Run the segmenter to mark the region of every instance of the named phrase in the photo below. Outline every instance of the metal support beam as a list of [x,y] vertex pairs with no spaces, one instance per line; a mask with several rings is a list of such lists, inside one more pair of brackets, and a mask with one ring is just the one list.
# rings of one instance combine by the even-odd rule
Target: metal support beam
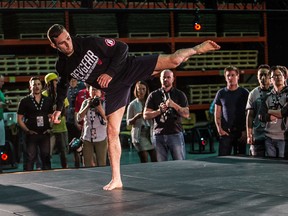
[[182,9],[190,9],[213,10],[265,10],[265,1],[232,1],[213,1],[213,4],[211,4],[212,0],[170,0],[141,0],[137,1],[133,0],[100,0],[102,1],[93,0],[87,4],[88,0],[81,1],[79,0],[29,0],[0,0],[0,10],[7,9],[83,9],[139,9],[161,9],[165,10]]

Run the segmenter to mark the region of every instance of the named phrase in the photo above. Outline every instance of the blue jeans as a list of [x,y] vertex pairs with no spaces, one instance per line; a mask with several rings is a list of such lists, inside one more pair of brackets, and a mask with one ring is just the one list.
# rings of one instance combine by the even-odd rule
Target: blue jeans
[[266,153],[268,157],[277,157],[282,158],[284,157],[285,147],[285,140],[280,140],[272,139],[268,137],[266,137],[265,143]]
[[157,160],[158,162],[163,161],[168,161],[169,154],[169,150],[170,152],[173,160],[185,160],[185,147],[184,136],[182,132],[179,133],[167,135],[154,135],[154,144],[156,149],[157,155]]

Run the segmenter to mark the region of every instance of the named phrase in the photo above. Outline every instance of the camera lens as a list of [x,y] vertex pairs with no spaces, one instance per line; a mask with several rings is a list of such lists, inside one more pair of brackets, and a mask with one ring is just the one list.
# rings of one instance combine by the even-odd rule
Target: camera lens
[[92,99],[91,102],[91,107],[95,107],[99,105],[100,103],[100,98],[98,97],[96,97]]

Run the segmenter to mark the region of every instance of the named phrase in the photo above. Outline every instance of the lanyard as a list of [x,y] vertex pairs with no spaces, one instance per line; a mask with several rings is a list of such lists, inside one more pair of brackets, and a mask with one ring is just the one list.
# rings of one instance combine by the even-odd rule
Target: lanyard
[[43,97],[42,96],[40,102],[38,105],[37,101],[36,101],[34,96],[32,95],[30,95],[30,97],[36,109],[36,110],[41,111],[44,101]]

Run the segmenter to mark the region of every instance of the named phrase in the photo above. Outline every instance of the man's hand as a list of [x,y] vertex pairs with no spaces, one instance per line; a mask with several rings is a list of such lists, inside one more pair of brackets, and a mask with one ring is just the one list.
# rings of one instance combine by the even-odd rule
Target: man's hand
[[239,138],[239,142],[243,144],[247,144],[247,136],[246,131],[242,131],[241,133],[241,137]]
[[211,51],[219,50],[221,48],[218,44],[213,41],[209,40],[208,40],[192,48],[196,51],[197,54],[201,54]]
[[32,130],[28,130],[26,133],[30,135],[37,134],[38,134],[38,133]]
[[280,110],[275,110],[269,109],[268,112],[268,114],[272,115],[277,118],[282,118],[281,110],[279,109]]
[[112,79],[112,77],[107,74],[101,74],[97,79],[97,81],[101,88],[107,88],[109,84]]
[[160,103],[159,107],[160,111],[160,113],[165,113],[167,111],[168,107],[165,103],[161,102],[163,103]]
[[54,112],[51,116],[51,122],[53,122],[55,124],[59,124],[61,121],[59,118],[61,114],[61,111],[54,111]]
[[219,136],[229,136],[229,133],[228,133],[221,128],[217,130],[219,131],[218,132]]
[[165,102],[165,103],[167,107],[170,107],[175,109],[175,104],[177,106],[174,101],[170,98]]

